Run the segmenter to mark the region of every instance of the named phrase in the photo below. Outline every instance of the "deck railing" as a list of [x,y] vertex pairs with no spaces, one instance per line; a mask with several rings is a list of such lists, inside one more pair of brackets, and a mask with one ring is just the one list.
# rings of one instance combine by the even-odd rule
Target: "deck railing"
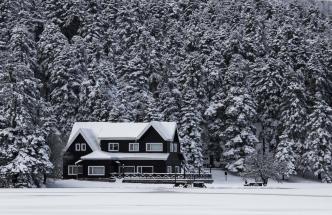
[[172,184],[178,182],[193,182],[197,181],[207,183],[211,183],[213,182],[212,175],[209,173],[119,173],[111,173],[110,176],[112,178],[123,178],[122,182],[125,183],[167,183]]
[[157,178],[172,179],[176,178],[179,179],[212,179],[212,174],[208,173],[112,173],[111,172],[110,177],[119,178],[154,178],[159,179]]

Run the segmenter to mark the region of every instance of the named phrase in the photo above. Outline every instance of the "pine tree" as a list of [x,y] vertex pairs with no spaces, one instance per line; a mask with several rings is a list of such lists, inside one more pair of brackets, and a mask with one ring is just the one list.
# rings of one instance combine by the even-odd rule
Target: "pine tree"
[[241,172],[244,168],[243,164],[245,156],[249,155],[255,151],[255,146],[257,139],[254,132],[254,128],[253,124],[256,116],[256,105],[255,101],[251,95],[250,88],[246,86],[247,75],[245,59],[238,55],[234,55],[225,77],[225,86],[226,95],[222,102],[225,106],[225,127],[222,133],[222,138],[225,144],[225,150],[223,154],[227,162],[226,167],[229,171],[236,172]]
[[276,160],[278,163],[282,163],[285,167],[283,173],[283,177],[289,178],[291,175],[295,175],[296,173],[296,169],[295,171],[296,165],[296,158],[297,158],[293,149],[295,144],[293,140],[286,135],[288,134],[284,134],[279,137],[280,141],[276,149],[276,153],[275,156]]
[[40,186],[45,173],[48,174],[52,166],[49,160],[49,150],[46,144],[45,139],[46,134],[42,132],[41,128],[42,124],[40,110],[42,101],[39,92],[39,80],[35,78],[36,66],[36,46],[30,33],[23,24],[17,24],[12,30],[10,42],[8,47],[11,54],[8,59],[5,70],[2,71],[1,82],[1,92],[0,96],[5,103],[1,104],[4,118],[0,134],[1,163],[0,170],[4,186],[27,187]]
[[198,171],[202,167],[203,161],[202,149],[201,134],[201,125],[202,117],[201,113],[197,111],[198,99],[194,91],[190,89],[186,89],[183,93],[181,113],[182,113],[179,130],[179,134],[181,138],[181,150],[184,154],[187,163],[187,167],[189,171]]
[[331,169],[332,149],[332,138],[331,134],[332,130],[332,109],[322,100],[322,96],[318,93],[316,95],[316,101],[312,111],[308,118],[308,125],[307,123],[308,132],[306,141],[304,149],[306,151],[303,156],[303,161],[305,170],[312,172],[317,176],[324,182],[330,183],[332,182],[332,178],[330,173]]
[[57,123],[58,129],[65,134],[69,131],[71,126],[76,120],[76,115],[80,106],[80,95],[83,83],[85,85],[88,75],[85,54],[85,47],[82,38],[74,36],[73,39],[73,44],[64,46],[52,62],[48,71],[50,75],[49,78],[48,83],[50,90],[50,102],[52,106],[53,115]]

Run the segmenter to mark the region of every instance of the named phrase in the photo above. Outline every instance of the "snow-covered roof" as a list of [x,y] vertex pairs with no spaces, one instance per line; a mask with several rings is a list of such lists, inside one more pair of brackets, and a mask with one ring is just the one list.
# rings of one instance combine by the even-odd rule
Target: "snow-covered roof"
[[93,130],[88,128],[80,128],[76,129],[73,129],[70,136],[66,146],[64,149],[65,152],[77,137],[80,133],[86,141],[87,143],[93,151],[95,151],[100,150],[100,146],[96,137]]
[[165,141],[173,141],[176,132],[177,126],[175,122],[165,122],[153,121],[149,123],[143,123],[123,122],[119,123],[105,122],[78,122],[74,123],[71,133],[64,151],[66,151],[80,133],[81,133],[85,140],[86,140],[93,151],[100,150],[100,146],[99,145],[100,139],[119,140],[136,140],[140,139],[143,134],[151,127],[155,129]]
[[95,151],[91,153],[81,157],[81,160],[167,160],[169,153],[112,153],[101,151]]

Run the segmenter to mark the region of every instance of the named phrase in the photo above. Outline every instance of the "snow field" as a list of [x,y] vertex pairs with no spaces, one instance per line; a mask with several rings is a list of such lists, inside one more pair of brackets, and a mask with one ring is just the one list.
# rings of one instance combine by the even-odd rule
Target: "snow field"
[[35,189],[0,189],[0,214],[8,215],[19,214],[25,215],[48,214],[52,215],[59,214],[64,215],[69,214],[73,215],[78,214],[82,215],[97,214],[127,215],[131,214],[140,215],[172,214],[191,215],[216,215],[220,214],[241,215],[286,215],[290,214],[309,215],[332,215],[332,185],[297,179],[297,183],[278,183],[272,182],[265,188],[244,188],[242,179],[235,176],[229,175],[226,183],[223,171],[213,170],[215,182],[206,189],[194,188],[174,188],[170,185],[162,184],[133,184],[83,181],[69,180],[59,180],[48,183],[49,188]]

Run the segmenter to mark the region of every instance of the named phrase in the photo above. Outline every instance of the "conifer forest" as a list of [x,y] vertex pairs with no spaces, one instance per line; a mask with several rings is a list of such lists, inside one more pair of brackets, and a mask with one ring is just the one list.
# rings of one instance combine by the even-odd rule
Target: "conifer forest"
[[0,187],[39,187],[45,176],[61,177],[61,155],[74,122],[81,121],[135,122],[164,121],[174,121],[178,123],[182,151],[186,159],[188,171],[194,171],[203,166],[204,157],[216,158],[227,171],[240,174],[245,170],[245,160],[261,150],[269,154],[269,159],[283,164],[282,172],[286,178],[292,175],[315,178],[328,183],[332,181],[332,16],[320,9],[314,1],[293,0],[81,0],[0,0]]

